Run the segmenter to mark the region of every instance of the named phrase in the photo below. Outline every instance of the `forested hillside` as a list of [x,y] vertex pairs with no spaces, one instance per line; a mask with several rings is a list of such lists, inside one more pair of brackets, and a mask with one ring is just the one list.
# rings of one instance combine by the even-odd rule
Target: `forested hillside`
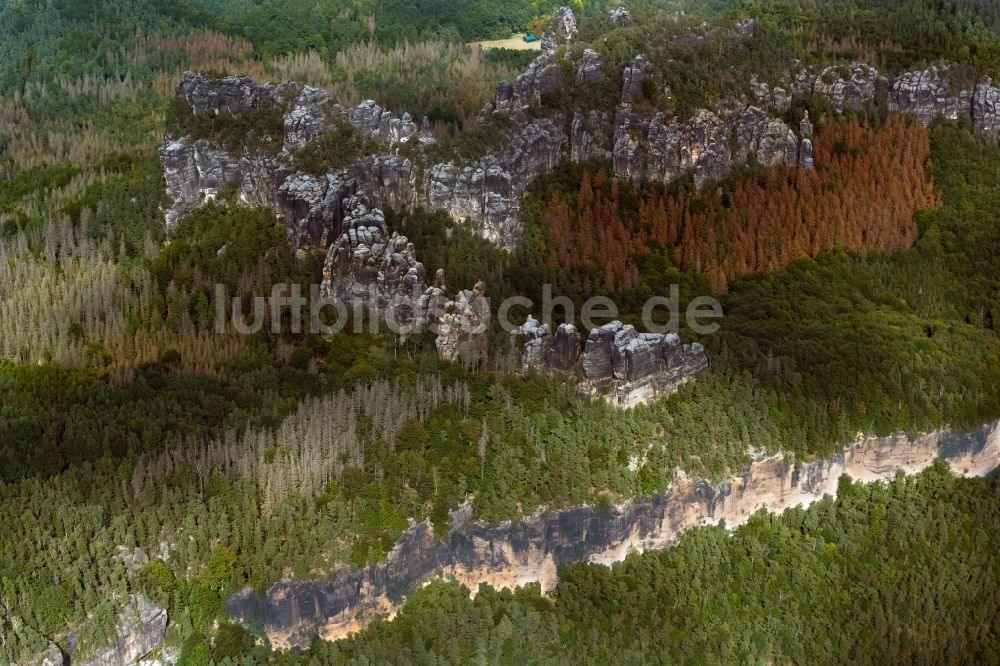
[[[475,663],[492,660],[525,663],[730,663],[783,662],[826,664],[868,662],[992,663],[1000,643],[994,623],[1000,569],[991,548],[997,539],[997,480],[956,480],[939,467],[917,477],[864,487],[842,481],[837,497],[778,516],[762,513],[730,535],[724,528],[707,528],[691,533],[670,550],[634,555],[612,568],[581,565],[562,570],[558,588],[547,598],[531,587],[512,592],[481,587],[474,599],[456,585],[440,582],[420,590],[394,620],[373,625],[356,638],[334,644],[316,643],[308,657],[248,651],[258,663],[280,664],[337,663]],[[191,649],[216,659],[238,654],[229,643]]]
[[608,292],[639,286],[639,270],[633,257],[657,255],[652,246],[674,250],[682,269],[701,271],[714,289],[723,292],[730,281],[749,274],[770,272],[788,266],[792,261],[837,249],[851,252],[892,251],[909,247],[916,238],[915,212],[935,207],[933,188],[924,170],[930,151],[928,138],[920,126],[893,121],[876,132],[857,124],[826,125],[816,140],[816,159],[822,166],[813,172],[793,171],[782,176],[771,170],[732,179],[718,195],[643,193],[619,195],[624,185],[601,170],[594,174],[584,171],[579,190],[571,204],[556,194],[548,203],[543,221],[551,250],[549,265],[593,275]]
[[[611,158],[553,164],[524,193],[517,242],[508,252],[442,211],[386,209],[389,230],[406,235],[430,280],[440,268],[453,290],[484,282],[494,304],[516,294],[541,303],[543,284],[580,305],[593,295],[611,298],[624,322],[640,326],[643,303],[678,284],[682,306],[700,294],[719,298],[725,313],[717,334],[700,336],[681,323],[682,340],[704,344],[711,366],[673,395],[625,411],[582,391],[583,374],[525,370],[507,332],[491,327],[478,354],[452,363],[440,358],[431,333],[402,339],[386,332],[216,331],[216,284],[247,300],[284,283],[308,289],[324,280],[324,252],[299,252],[271,208],[246,206],[230,186],[167,229],[163,136],[204,139],[237,155],[251,147],[317,178],[384,147],[347,124],[288,154],[282,154],[283,108],[262,108],[247,116],[196,115],[173,92],[186,69],[315,85],[348,108],[370,97],[395,115],[427,116],[432,145],[394,147],[393,158],[463,167],[509,140],[503,117],[489,115],[497,82],[516,80],[535,53],[479,49],[468,42],[521,34],[555,12],[558,3],[531,1],[22,0],[0,6],[0,527],[0,662],[27,666],[52,643],[81,663],[113,642],[127,595],[139,593],[169,613],[160,654],[183,664],[470,663],[709,663],[980,662],[996,659],[998,481],[953,479],[942,467],[883,486],[841,485],[839,496],[780,516],[760,515],[734,533],[699,528],[670,550],[632,556],[612,569],[582,565],[562,570],[557,590],[469,591],[441,581],[417,591],[395,621],[378,622],[348,641],[315,644],[309,654],[280,654],[229,622],[225,599],[248,586],[262,592],[281,578],[318,579],[342,568],[383,562],[410,521],[428,521],[446,535],[453,509],[467,501],[474,519],[497,525],[546,507],[595,506],[665,491],[680,474],[720,481],[765,452],[804,461],[835,455],[858,435],[975,428],[1000,416],[1000,144],[965,118],[924,124],[891,111],[884,90],[856,109],[837,110],[818,96],[797,96],[774,118],[795,128],[809,110],[816,170],[746,163],[699,188],[689,174],[668,183],[615,177]],[[751,74],[774,85],[796,65],[841,68],[862,59],[888,75],[945,62],[955,90],[1000,74],[1000,13],[992,0],[639,0],[624,3],[631,21],[611,27],[608,1],[577,2],[578,40],[559,53],[561,73],[577,81],[566,57],[594,47],[610,76],[545,92],[531,118],[570,128],[576,111],[614,114],[621,100],[621,72],[642,52],[651,64],[629,110],[681,118],[726,99],[752,100]],[[119,547],[148,553],[149,563],[131,567]]]

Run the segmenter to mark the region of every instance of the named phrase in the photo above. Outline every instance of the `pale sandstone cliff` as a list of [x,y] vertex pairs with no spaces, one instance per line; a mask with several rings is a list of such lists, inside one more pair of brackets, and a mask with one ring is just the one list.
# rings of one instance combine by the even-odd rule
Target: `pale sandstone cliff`
[[994,422],[968,433],[938,432],[911,438],[904,435],[860,440],[835,458],[808,463],[792,463],[780,455],[757,458],[740,474],[719,485],[681,474],[664,494],[620,504],[605,512],[588,506],[539,513],[520,522],[488,526],[469,520],[467,510],[453,513],[455,525],[445,542],[437,542],[428,522],[411,526],[385,562],[363,569],[347,568],[322,581],[281,580],[262,597],[250,589],[231,598],[227,604],[234,620],[266,635],[275,647],[306,647],[315,635],[332,640],[352,634],[376,616],[392,615],[404,602],[408,593],[435,577],[453,578],[475,591],[482,582],[495,587],[511,587],[537,582],[546,590],[555,586],[558,565],[576,560],[607,564],[622,560],[629,551],[666,548],[690,528],[724,522],[728,527],[742,524],[757,510],[781,511],[792,506],[805,505],[828,494],[835,494],[841,474],[865,483],[891,479],[899,471],[916,474],[941,457],[957,476],[980,476],[1000,467],[1000,422]]

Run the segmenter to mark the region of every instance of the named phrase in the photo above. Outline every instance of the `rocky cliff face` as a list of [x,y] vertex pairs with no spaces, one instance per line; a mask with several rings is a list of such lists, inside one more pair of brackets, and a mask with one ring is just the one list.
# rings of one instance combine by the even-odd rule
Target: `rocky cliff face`
[[369,208],[363,198],[354,195],[346,204],[348,211],[343,222],[343,233],[329,249],[324,267],[324,295],[338,299],[352,313],[359,310],[365,314],[371,314],[404,327],[416,325],[420,319],[421,302],[426,288],[426,272],[422,263],[417,260],[414,248],[407,238],[394,233],[390,237],[382,210]]
[[[484,237],[502,246],[513,247],[519,216],[519,199],[532,178],[567,158],[568,142],[562,130],[549,118],[538,119],[505,129],[503,145],[474,162],[448,162],[420,165],[393,152],[401,145],[415,141],[424,146],[434,142],[427,129],[418,130],[407,114],[398,119],[369,100],[350,110],[333,103],[325,92],[307,87],[294,100],[284,119],[284,151],[277,156],[248,150],[237,156],[206,140],[187,137],[167,137],[160,153],[168,194],[174,203],[164,216],[170,226],[205,200],[217,197],[222,191],[233,187],[242,203],[272,207],[288,230],[297,250],[323,250],[339,236],[343,200],[354,193],[365,195],[372,205],[406,208],[418,205],[446,211],[457,219],[469,219]],[[363,158],[320,178],[292,168],[289,153],[322,135],[343,120],[376,142],[383,152]],[[247,105],[231,101],[232,94],[195,94],[187,90],[206,87],[201,76],[186,72],[177,94],[190,102],[195,113],[221,103],[222,112],[247,112],[264,93],[246,91]],[[223,78],[218,85],[227,91],[230,87]]]
[[574,326],[563,323],[553,335],[549,325],[541,323],[529,316],[525,324],[511,332],[513,341],[522,345],[521,359],[524,366],[551,372],[569,372],[579,367],[584,381],[581,388],[592,395],[603,397],[616,406],[627,408],[650,402],[663,395],[670,393],[708,367],[708,360],[703,347],[697,343],[682,345],[677,334],[640,333],[632,326],[616,321],[591,330],[581,354],[579,334]]
[[167,611],[156,606],[140,595],[131,595],[127,606],[120,616],[116,643],[88,659],[80,659],[74,656],[72,663],[76,666],[132,666],[162,642],[167,624]]
[[912,438],[902,435],[861,440],[836,457],[807,464],[789,462],[781,455],[756,458],[743,472],[718,486],[681,474],[664,494],[620,504],[605,512],[589,506],[540,513],[522,521],[491,527],[469,520],[467,508],[453,513],[453,529],[444,541],[436,540],[429,523],[416,524],[407,530],[385,562],[366,568],[347,568],[322,581],[282,580],[261,597],[250,589],[231,598],[227,604],[234,620],[265,634],[275,647],[306,647],[315,635],[332,641],[355,632],[376,616],[392,615],[404,602],[407,594],[432,577],[451,577],[475,591],[481,583],[508,588],[538,581],[546,591],[554,586],[559,564],[583,561],[606,564],[622,560],[629,551],[666,548],[687,530],[700,525],[740,525],[759,509],[779,511],[836,493],[839,477],[844,474],[863,482],[892,479],[898,469],[911,474],[923,470],[941,457],[956,474],[965,476],[984,475],[1000,466],[1000,421],[968,433],[939,432]]
[[939,116],[949,119],[971,118],[974,127],[982,133],[994,135],[1000,134],[1000,88],[994,87],[988,78],[969,88],[957,89],[952,80],[950,68],[942,65],[904,73],[894,81],[888,94],[889,109],[914,116],[926,125]]
[[972,115],[974,125],[983,132],[995,135],[1000,135],[1000,88],[987,84],[977,86],[973,94]]
[[836,66],[828,67],[818,72],[812,68],[807,68],[799,72],[794,81],[793,90],[801,96],[816,95],[827,99],[838,112],[863,110],[866,104],[874,99],[878,90],[885,87],[888,81],[875,68],[863,63],[854,62],[847,66]]
[[[649,63],[640,55],[621,75],[621,105],[616,113],[580,108],[568,118],[559,113],[537,114],[544,96],[565,86],[596,86],[619,73],[607,72],[599,52],[586,48],[578,58],[565,63],[561,48],[571,44],[577,32],[573,11],[562,7],[549,24],[541,53],[513,83],[498,84],[493,105],[484,112],[483,122],[496,120],[504,141],[477,160],[419,164],[397,152],[403,144],[429,145],[434,142],[425,124],[419,129],[407,113],[398,118],[370,100],[350,109],[333,102],[325,91],[292,83],[258,84],[248,77],[226,77],[216,81],[188,71],[176,91],[195,113],[242,115],[267,105],[284,108],[282,152],[276,156],[248,150],[237,156],[207,141],[167,136],[160,152],[168,193],[174,204],[165,214],[170,225],[205,200],[233,187],[242,203],[272,207],[288,230],[297,250],[326,250],[342,233],[344,199],[357,193],[366,197],[371,206],[412,207],[422,205],[471,222],[481,235],[507,249],[517,244],[521,197],[532,179],[566,160],[612,159],[618,176],[669,181],[692,170],[699,184],[725,176],[733,166],[753,156],[766,165],[799,164],[799,145],[794,131],[756,106],[732,105],[712,111],[702,110],[688,120],[633,111],[630,103],[639,96]],[[375,142],[380,151],[319,178],[296,171],[287,156],[344,121]]]
[[927,125],[939,116],[954,120],[970,113],[972,93],[968,91],[959,91],[952,93],[947,69],[935,66],[927,69],[903,73],[892,85],[888,94],[888,106],[891,111],[912,115]]
[[[471,222],[481,235],[502,247],[512,248],[518,240],[521,198],[532,179],[563,161],[611,160],[615,175],[635,180],[671,181],[690,173],[698,187],[728,175],[734,168],[752,158],[764,165],[813,169],[811,125],[806,117],[797,131],[775,115],[787,112],[793,96],[824,96],[838,112],[857,111],[884,95],[890,109],[928,122],[939,115],[949,118],[970,117],[981,132],[1000,134],[1000,90],[987,80],[968,90],[952,90],[948,67],[941,66],[905,73],[891,81],[864,62],[825,68],[801,67],[777,85],[752,79],[753,102],[725,99],[712,109],[700,109],[687,118],[637,105],[653,65],[640,54],[621,72],[610,71],[599,52],[588,48],[573,56],[577,27],[572,10],[560,8],[547,27],[540,54],[514,82],[501,82],[480,121],[495,122],[504,139],[479,159],[425,163],[422,150],[399,152],[401,145],[425,146],[434,143],[425,120],[420,126],[405,112],[399,118],[370,100],[350,109],[337,104],[325,91],[292,83],[260,84],[245,76],[213,79],[186,72],[176,92],[196,113],[241,115],[266,106],[284,108],[282,152],[277,156],[247,150],[237,156],[207,141],[167,136],[160,152],[168,193],[175,204],[165,213],[169,225],[205,200],[233,187],[243,203],[272,207],[286,226],[297,249],[325,251],[342,234],[343,202],[352,195],[363,195],[372,207],[430,207]],[[323,177],[298,172],[287,156],[345,122],[373,141],[377,151]],[[608,81],[621,81],[617,108],[557,111],[544,107],[545,96],[570,87],[606,86]],[[625,11],[609,13],[609,29],[630,19]],[[752,35],[754,25],[738,25],[734,35]]]
[[618,112],[614,139],[613,160],[616,175],[637,181],[646,180],[668,183],[689,172],[693,173],[696,187],[726,177],[736,165],[744,163],[752,156],[764,166],[800,166],[798,137],[784,122],[753,106],[734,105],[720,108],[715,112],[703,108],[686,121],[658,112],[650,118],[624,108]]
[[592,394],[603,396],[613,404],[627,408],[643,403],[648,403],[663,395],[670,393],[708,367],[708,359],[700,343],[682,344],[677,334],[640,333],[632,326],[615,321],[591,331],[583,351],[582,360],[583,371]]

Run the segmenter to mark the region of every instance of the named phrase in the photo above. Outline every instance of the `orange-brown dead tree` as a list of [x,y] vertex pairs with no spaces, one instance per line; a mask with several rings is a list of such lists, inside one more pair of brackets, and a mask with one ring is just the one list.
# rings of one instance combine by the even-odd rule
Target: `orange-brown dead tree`
[[549,260],[551,266],[585,270],[603,277],[603,286],[610,290],[636,285],[639,276],[631,259],[650,250],[650,241],[675,249],[682,268],[702,271],[716,290],[724,291],[732,280],[744,275],[781,269],[795,260],[837,248],[853,252],[892,251],[908,247],[916,240],[915,211],[936,206],[936,198],[925,171],[930,149],[927,130],[920,124],[894,118],[876,131],[854,120],[827,124],[818,132],[813,150],[818,168],[810,173],[796,169],[770,169],[757,178],[744,178],[730,185],[726,197],[715,193],[692,195],[648,194],[641,199],[637,214],[621,210],[617,181],[607,187],[608,175],[603,171],[582,177],[575,210],[559,197],[549,202],[545,219],[551,250]]

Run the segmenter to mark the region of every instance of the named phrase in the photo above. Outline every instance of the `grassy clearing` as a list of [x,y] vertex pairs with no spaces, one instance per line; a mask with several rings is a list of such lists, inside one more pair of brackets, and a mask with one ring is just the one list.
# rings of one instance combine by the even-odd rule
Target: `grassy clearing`
[[540,41],[530,42],[525,42],[522,35],[516,35],[506,39],[501,39],[470,42],[470,45],[474,47],[479,46],[483,51],[498,48],[503,48],[515,50],[540,51]]

